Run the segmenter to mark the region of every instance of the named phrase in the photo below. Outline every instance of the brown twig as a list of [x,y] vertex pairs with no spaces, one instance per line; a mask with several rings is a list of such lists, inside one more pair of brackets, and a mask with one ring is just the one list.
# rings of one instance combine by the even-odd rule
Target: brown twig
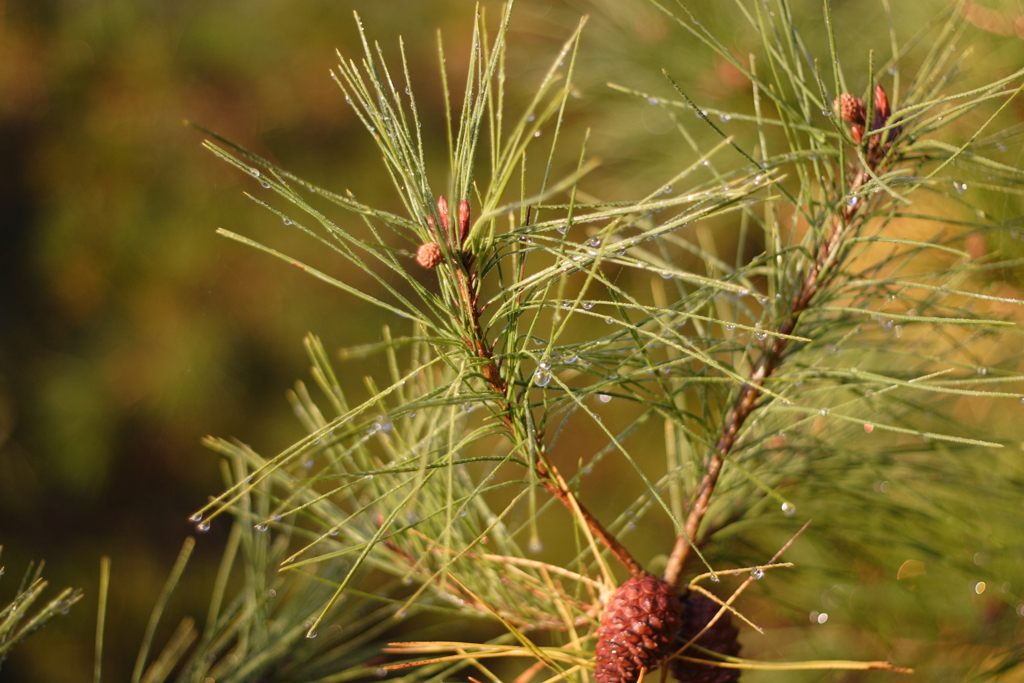
[[[481,375],[497,395],[498,414],[511,440],[515,441],[520,430],[528,432],[528,425],[515,423],[508,397],[508,384],[502,376],[499,364],[494,358],[481,325],[481,310],[475,285],[475,260],[463,250],[464,241],[469,232],[469,204],[463,199],[459,206],[458,246],[454,251],[458,257],[455,270],[459,291],[459,304],[470,323],[472,338],[466,341],[470,350],[481,362]],[[536,452],[534,463],[535,473],[541,485],[573,514],[578,514],[585,522],[592,535],[605,546],[632,575],[637,576],[647,573],[643,567],[574,495],[548,454],[540,432],[534,437]],[[437,202],[445,232],[452,235],[455,231],[448,231],[447,202]]]
[[[722,432],[707,465],[707,470],[693,498],[681,534],[677,537],[664,574],[664,581],[673,585],[677,584],[692,547],[701,543],[698,533],[709,506],[726,457],[734,448],[743,425],[756,408],[764,386],[778,368],[792,341],[788,336],[792,335],[802,315],[809,307],[815,295],[829,283],[841,263],[839,251],[845,238],[859,229],[869,212],[862,212],[863,201],[845,204],[833,219],[828,232],[818,246],[812,263],[793,298],[789,312],[776,329],[777,335],[766,346],[761,358],[740,390],[724,422]],[[889,133],[883,141],[881,132],[870,136],[866,143],[868,168],[861,169],[849,180],[848,195],[855,197],[858,190],[892,159],[887,153],[898,132]],[[889,116],[887,99],[880,85],[875,92],[876,115],[871,130],[883,127]],[[847,121],[851,124],[851,133],[857,142],[861,143],[860,126],[863,119],[863,104],[851,108],[845,95],[842,100],[853,112]]]

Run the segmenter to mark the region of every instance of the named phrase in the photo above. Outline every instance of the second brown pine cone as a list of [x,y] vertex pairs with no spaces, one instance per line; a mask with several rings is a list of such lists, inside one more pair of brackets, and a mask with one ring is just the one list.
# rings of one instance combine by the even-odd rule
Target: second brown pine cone
[[642,670],[650,671],[658,667],[666,656],[670,654],[683,621],[682,615],[683,607],[675,588],[651,575],[631,577],[613,593],[602,614],[597,641],[595,683],[635,683]]
[[[677,640],[673,647],[673,651],[681,647],[700,632],[719,611],[721,605],[705,596],[694,592],[689,594],[684,602],[684,618]],[[671,665],[673,676],[681,683],[736,683],[739,679],[741,670],[700,664],[673,658]],[[737,640],[738,629],[732,625],[730,612],[726,611],[694,644],[717,653],[734,657],[739,653],[740,645]],[[682,653],[688,657],[705,658],[698,650],[688,649]]]

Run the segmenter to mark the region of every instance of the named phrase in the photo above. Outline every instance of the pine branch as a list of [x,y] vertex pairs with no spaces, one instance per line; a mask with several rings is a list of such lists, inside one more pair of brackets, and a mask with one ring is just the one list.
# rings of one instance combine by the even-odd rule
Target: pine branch
[[[943,417],[940,399],[1016,400],[1013,383],[1022,379],[1005,367],[981,380],[974,344],[1007,328],[1000,316],[970,306],[1019,304],[1015,298],[977,291],[972,278],[1004,261],[993,258],[947,269],[949,261],[970,256],[952,233],[935,238],[876,233],[909,216],[913,192],[951,194],[941,170],[968,163],[1016,183],[1024,173],[975,153],[994,114],[961,145],[933,139],[938,128],[994,99],[1002,112],[1017,93],[992,84],[947,97],[948,43],[963,32],[952,14],[923,66],[900,108],[891,107],[870,63],[866,103],[848,92],[827,13],[832,81],[840,92],[832,113],[823,78],[784,1],[739,8],[764,43],[764,55],[743,64],[689,13],[675,20],[753,82],[754,114],[719,111],[720,127],[674,82],[679,102],[623,88],[665,111],[698,158],[653,191],[633,201],[590,196],[581,187],[590,168],[585,137],[575,170],[552,182],[555,148],[563,136],[582,23],[566,41],[523,114],[507,125],[502,68],[510,15],[506,7],[493,40],[478,14],[461,113],[448,123],[450,190],[438,193],[429,181],[416,97],[392,79],[409,68],[391,70],[363,34],[363,62],[341,60],[335,79],[374,138],[405,210],[401,215],[368,207],[351,195],[323,191],[213,134],[207,147],[309,216],[309,227],[260,199],[257,203],[321,240],[384,292],[378,296],[233,234],[386,312],[409,320],[413,329],[341,354],[346,361],[385,356],[388,378],[367,377],[359,392],[344,388],[317,338],[306,339],[314,380],[326,399],[324,411],[301,382],[288,397],[308,435],[274,456],[218,438],[206,442],[232,464],[225,491],[196,514],[201,526],[226,513],[235,517],[238,537],[261,551],[248,553],[251,570],[277,566],[283,581],[312,576],[325,590],[287,616],[288,635],[244,672],[272,671],[286,648],[322,633],[331,614],[342,624],[358,598],[384,601],[376,634],[414,613],[491,619],[508,632],[480,646],[433,640],[394,648],[394,654],[458,652],[425,660],[376,660],[385,671],[416,666],[414,677],[447,676],[467,666],[496,681],[482,659],[531,656],[538,662],[522,679],[546,667],[564,679],[594,665],[597,683],[646,677],[676,650],[693,649],[671,667],[767,668],[739,657],[731,618],[753,625],[732,603],[768,566],[715,570],[711,564],[737,563],[719,544],[745,522],[768,526],[766,500],[793,512],[783,487],[826,492],[867,522],[898,511],[930,534],[964,505],[934,484],[926,497],[864,509],[864,477],[877,477],[879,494],[896,462],[920,458],[906,478],[978,475],[956,458],[970,449],[999,447],[999,439],[953,424],[939,429],[927,423]],[[613,522],[604,525],[580,500],[588,471],[604,459],[641,481],[643,490]],[[559,504],[570,511],[577,555],[563,569],[525,558],[520,539],[538,540],[538,516]],[[658,514],[672,523],[674,544],[661,583],[625,547],[636,520]],[[564,444],[563,427],[573,415],[590,421],[608,444],[589,457]],[[664,425],[667,465],[659,474],[628,438],[658,420]],[[548,132],[554,135],[540,183],[530,184],[526,152]],[[720,603],[714,615],[674,643],[673,627],[704,600]],[[737,259],[721,257],[712,228],[724,219],[739,225]],[[217,660],[236,632],[221,619],[197,647]],[[593,407],[614,400],[635,410],[624,427],[610,428]],[[720,601],[696,581],[745,576],[732,598]],[[624,623],[649,626],[649,641],[627,662]],[[906,439],[866,453],[845,435],[888,434]],[[729,134],[725,122],[752,123],[759,147],[751,152]],[[905,670],[889,663],[839,661],[784,666]],[[329,202],[363,220],[356,226],[330,218],[314,202]],[[871,543],[904,548],[913,532],[894,528]],[[1010,503],[1014,487],[1008,481],[985,501],[995,511]],[[605,555],[613,555],[632,575],[617,591]],[[838,365],[844,349],[883,359],[875,364]],[[544,628],[564,637],[563,646],[540,646],[530,638]],[[375,597],[364,594],[364,580],[376,572],[390,581]],[[167,670],[191,632],[185,628],[155,672]],[[742,246],[760,229],[765,252],[746,259]],[[838,532],[834,543],[860,542],[878,528]],[[695,554],[708,568],[677,593]],[[692,132],[678,112],[693,113],[715,144]],[[557,469],[570,448],[580,470],[570,478]],[[475,162],[482,146],[490,151],[489,176]],[[605,334],[578,335],[599,319],[609,325]],[[742,156],[738,169],[721,172],[733,151]],[[191,671],[220,675],[197,659]],[[954,226],[981,230],[983,217]],[[453,110],[444,66],[445,108]],[[829,516],[814,528],[833,529],[837,523]],[[903,55],[891,31],[893,61]],[[245,630],[259,627],[235,610]],[[700,640],[713,632],[718,649]]]
[[[697,533],[707,512],[725,460],[734,447],[744,425],[751,414],[758,406],[766,383],[772,379],[799,329],[800,318],[809,308],[817,295],[834,281],[837,273],[843,272],[850,242],[860,236],[867,219],[876,215],[875,206],[881,202],[883,196],[877,194],[866,203],[858,199],[861,190],[872,178],[885,173],[898,154],[899,128],[886,128],[890,117],[887,96],[879,85],[875,92],[877,115],[865,141],[868,150],[867,165],[852,175],[844,195],[850,199],[841,205],[814,251],[814,259],[791,298],[790,310],[776,329],[776,333],[763,349],[761,357],[740,389],[732,407],[724,419],[722,431],[707,465],[706,472],[690,505],[683,532],[678,536],[664,574],[664,580],[671,585],[677,585],[691,548],[702,543]],[[852,137],[860,144],[864,133],[865,113],[863,104],[851,95],[843,94],[841,118],[850,124]]]

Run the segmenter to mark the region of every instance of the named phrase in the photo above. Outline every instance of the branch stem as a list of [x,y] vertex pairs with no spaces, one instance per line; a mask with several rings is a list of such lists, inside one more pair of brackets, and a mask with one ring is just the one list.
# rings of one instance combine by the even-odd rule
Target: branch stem
[[[459,286],[461,303],[471,322],[473,336],[469,344],[470,350],[482,361],[481,374],[498,397],[499,415],[511,440],[516,443],[518,434],[529,433],[528,425],[519,423],[514,419],[508,397],[508,384],[503,378],[484,335],[480,321],[481,312],[477,293],[472,285],[473,276],[470,270],[473,264],[472,260],[467,264],[465,257],[455,270]],[[572,513],[582,518],[591,532],[634,577],[647,574],[643,567],[629,552],[574,495],[548,454],[541,433],[537,432],[534,436],[537,456],[534,460],[535,473],[542,486]]]
[[[792,341],[788,336],[793,334],[801,316],[809,307],[814,297],[831,279],[840,263],[843,255],[838,252],[845,238],[860,228],[866,214],[860,211],[863,202],[859,201],[847,204],[833,217],[828,233],[819,244],[812,264],[805,274],[793,298],[789,312],[775,330],[779,334],[766,344],[764,352],[740,390],[723,424],[723,429],[707,465],[706,471],[693,498],[681,533],[677,537],[664,574],[664,581],[672,585],[677,585],[692,547],[701,545],[702,541],[698,536],[701,524],[707,512],[726,457],[734,447],[746,420],[758,406],[763,387],[777,369]],[[849,181],[849,196],[855,196],[855,192],[872,178],[868,170],[862,169]]]

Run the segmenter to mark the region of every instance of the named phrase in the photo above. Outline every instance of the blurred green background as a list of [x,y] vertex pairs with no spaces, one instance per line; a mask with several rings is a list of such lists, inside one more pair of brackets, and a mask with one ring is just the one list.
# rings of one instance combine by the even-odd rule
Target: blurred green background
[[[434,29],[444,33],[449,73],[460,91],[474,4],[465,0],[303,0],[295,2],[260,0],[0,0],[0,541],[7,573],[0,584],[0,598],[7,602],[30,559],[44,559],[52,585],[83,587],[88,595],[76,608],[16,649],[0,672],[0,681],[90,681],[99,557],[111,555],[113,568],[104,680],[127,680],[146,619],[184,536],[193,531],[186,518],[221,486],[216,458],[198,446],[204,434],[235,436],[271,454],[302,434],[282,394],[308,367],[300,341],[307,330],[320,334],[329,349],[376,340],[388,318],[280,263],[215,236],[217,226],[242,233],[343,277],[318,245],[255,207],[241,195],[254,184],[199,148],[203,136],[181,122],[198,121],[319,185],[338,191],[348,187],[367,203],[399,211],[376,151],[329,77],[337,49],[352,57],[360,51],[351,10],[358,9],[369,32],[395,58],[399,33],[404,37],[432,157],[443,180],[444,128]],[[610,80],[672,98],[660,70],[666,67],[703,105],[750,110],[749,94],[744,80],[641,0],[520,0],[514,14],[508,70],[512,99],[526,97],[582,14],[591,14],[578,69],[579,98],[570,114],[568,139],[581,140],[584,128],[593,127],[592,153],[604,160],[594,185],[611,195],[633,196],[662,181],[693,158],[661,110],[606,88]],[[869,47],[888,56],[888,37],[880,2],[834,1],[841,50],[852,73],[866,64]],[[998,77],[1024,65],[1022,41],[1013,32],[1019,6],[1010,1],[987,3],[1011,23],[972,29],[978,72],[964,75],[970,83]],[[186,586],[172,601],[171,613],[203,614],[224,528],[215,526],[201,540]],[[740,55],[758,48],[730,3],[690,2],[704,22]],[[903,38],[946,3],[918,0],[896,7]],[[819,2],[796,2],[801,22],[816,35],[815,51],[825,54]],[[496,18],[501,4],[485,0],[481,5]]]

